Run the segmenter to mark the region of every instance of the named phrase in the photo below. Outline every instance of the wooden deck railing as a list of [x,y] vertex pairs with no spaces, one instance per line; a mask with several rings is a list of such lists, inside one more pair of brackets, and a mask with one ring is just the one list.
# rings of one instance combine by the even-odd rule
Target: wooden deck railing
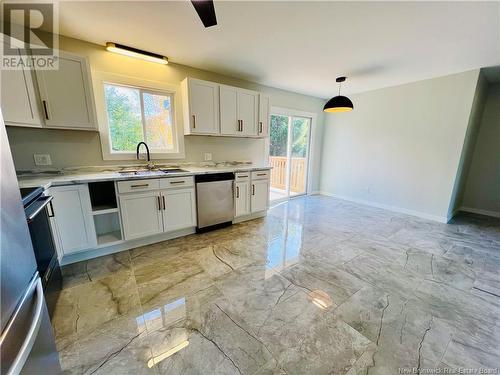
[[[292,158],[291,163],[290,189],[292,192],[299,193],[305,192],[306,160],[305,158]],[[271,171],[271,187],[278,189],[285,190],[286,188],[287,159],[286,157],[270,156],[270,164],[273,168]]]

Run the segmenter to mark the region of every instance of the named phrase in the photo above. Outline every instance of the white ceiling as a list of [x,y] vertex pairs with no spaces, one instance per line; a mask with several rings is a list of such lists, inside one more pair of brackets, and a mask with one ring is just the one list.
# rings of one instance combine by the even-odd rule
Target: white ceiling
[[368,2],[216,1],[215,5],[219,26],[204,29],[190,1],[97,1],[73,1],[60,3],[60,33],[69,36],[103,45],[109,40],[168,56],[171,61],[301,93],[327,98],[335,94],[337,90],[335,78],[341,75],[348,75],[344,93],[355,93],[455,73],[486,66],[500,65],[500,2]]

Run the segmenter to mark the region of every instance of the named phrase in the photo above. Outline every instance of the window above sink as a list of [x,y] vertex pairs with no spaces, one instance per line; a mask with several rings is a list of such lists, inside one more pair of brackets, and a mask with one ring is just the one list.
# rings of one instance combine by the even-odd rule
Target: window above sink
[[151,159],[176,159],[185,158],[183,132],[179,121],[180,101],[179,87],[168,84],[102,72],[96,72],[93,79],[95,92],[102,151],[104,160],[131,160],[136,159],[136,147],[139,142],[144,141],[150,146],[151,154]]

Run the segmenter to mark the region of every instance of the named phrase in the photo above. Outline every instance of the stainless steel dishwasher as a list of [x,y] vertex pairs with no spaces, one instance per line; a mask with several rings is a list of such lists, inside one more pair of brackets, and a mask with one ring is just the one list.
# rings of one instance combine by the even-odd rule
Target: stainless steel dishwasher
[[215,174],[195,175],[198,220],[197,231],[202,232],[219,228],[224,226],[231,225],[234,218],[234,173],[217,173]]

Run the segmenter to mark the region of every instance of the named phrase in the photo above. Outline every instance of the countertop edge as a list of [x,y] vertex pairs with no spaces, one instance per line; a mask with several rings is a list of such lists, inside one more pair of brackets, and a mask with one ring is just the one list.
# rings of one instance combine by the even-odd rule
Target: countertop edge
[[193,176],[198,175],[220,173],[227,173],[250,172],[260,170],[272,170],[270,166],[253,166],[249,167],[222,168],[212,169],[204,168],[200,167],[190,171],[187,167],[188,172],[183,172],[163,174],[147,176],[142,175],[130,176],[125,176],[121,175],[117,172],[106,172],[86,173],[65,175],[47,176],[38,176],[34,175],[29,177],[23,176],[18,177],[18,183],[20,188],[37,187],[41,186],[45,189],[55,186],[59,186],[106,181],[114,181],[137,180],[161,178]]

